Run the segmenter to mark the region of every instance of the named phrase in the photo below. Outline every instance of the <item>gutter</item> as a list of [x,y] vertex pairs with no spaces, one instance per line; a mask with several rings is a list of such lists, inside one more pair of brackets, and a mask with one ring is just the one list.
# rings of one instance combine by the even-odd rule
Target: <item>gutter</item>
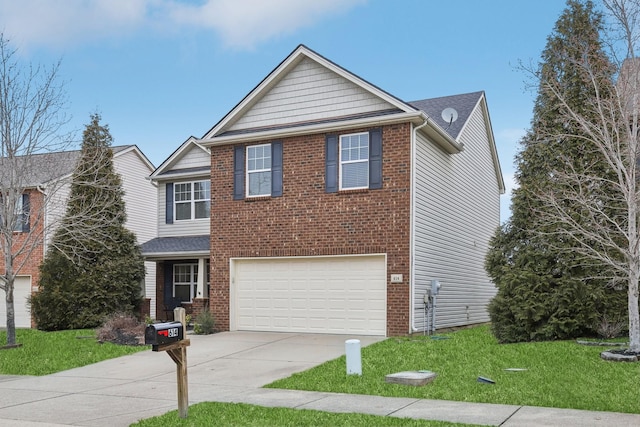
[[327,123],[305,124],[290,127],[255,131],[223,136],[216,136],[206,139],[196,139],[195,142],[205,147],[270,140],[270,139],[291,137],[316,133],[327,133],[358,128],[380,126],[406,122],[410,122],[422,128],[429,125],[425,132],[433,141],[450,154],[455,154],[463,151],[463,146],[455,140],[435,122],[428,117],[423,111],[413,111],[351,120],[343,120]]

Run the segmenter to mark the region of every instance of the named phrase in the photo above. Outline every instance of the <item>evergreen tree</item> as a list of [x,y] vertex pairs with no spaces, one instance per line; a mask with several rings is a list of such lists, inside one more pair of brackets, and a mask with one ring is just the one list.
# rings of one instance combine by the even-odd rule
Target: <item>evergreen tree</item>
[[126,216],[120,177],[114,171],[111,145],[112,139],[107,126],[100,125],[100,115],[91,115],[91,122],[84,131],[81,158],[72,179],[70,194],[65,215],[53,238],[40,271],[39,292],[31,298],[31,309],[39,329],[56,330],[96,327],[108,316],[116,312],[132,312],[139,307],[141,299],[141,283],[144,278],[144,262],[133,234],[124,227]]
[[[603,50],[600,35],[603,24],[602,14],[594,10],[592,1],[569,0],[552,33],[548,38],[538,71],[538,76],[541,82],[535,104],[531,129],[521,141],[521,149],[516,159],[516,178],[519,184],[512,197],[512,216],[494,235],[486,261],[486,269],[499,290],[489,306],[493,333],[500,342],[563,339],[594,333],[603,317],[612,319],[624,313],[625,292],[606,286],[602,273],[607,267],[579,257],[570,247],[573,243],[555,233],[552,225],[540,221],[541,216],[550,214],[538,195],[558,185],[555,172],[567,167],[568,162],[576,172],[601,168],[599,174],[605,177],[608,173],[600,153],[586,139],[574,136],[581,134],[575,125],[563,119],[563,106],[554,90],[562,91],[563,99],[570,103],[571,107],[585,115],[591,114],[586,108],[595,95],[594,85],[589,82],[589,77],[578,64],[586,57],[591,65],[599,69],[598,75],[602,80],[597,86],[604,89],[603,97],[613,88],[613,68]],[[571,200],[563,200],[567,209],[572,209]]]

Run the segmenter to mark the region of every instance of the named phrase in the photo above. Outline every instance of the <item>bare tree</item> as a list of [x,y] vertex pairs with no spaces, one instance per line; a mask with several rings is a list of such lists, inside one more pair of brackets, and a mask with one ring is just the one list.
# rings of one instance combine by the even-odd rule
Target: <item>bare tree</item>
[[[64,85],[59,79],[59,63],[47,68],[21,64],[7,39],[0,32],[0,289],[5,293],[6,313],[7,345],[16,345],[14,294],[16,278],[36,251],[44,251],[54,231],[63,228],[69,236],[83,236],[84,241],[93,241],[105,246],[110,241],[105,217],[98,207],[87,212],[79,212],[62,222],[67,205],[71,179],[76,173],[80,151],[67,151],[74,142],[71,133],[63,132],[69,120],[65,112],[67,101]],[[86,182],[78,181],[78,185],[92,186],[97,189],[104,184],[95,179],[91,169],[84,165],[83,176]],[[96,190],[94,200],[84,201],[85,206],[105,206],[105,201],[100,199],[105,193]],[[97,171],[108,153],[104,150],[95,154],[94,164]],[[82,253],[86,248],[75,246],[58,249],[65,254]],[[57,153],[53,162],[51,153]]]
[[593,88],[593,98],[579,111],[571,101],[569,89],[543,73],[539,75],[541,84],[560,104],[558,119],[565,125],[566,132],[544,135],[544,140],[576,138],[582,141],[585,150],[589,150],[597,161],[586,164],[579,158],[563,158],[560,167],[552,171],[553,185],[539,194],[545,208],[541,212],[541,222],[538,226],[540,231],[552,233],[570,244],[573,250],[587,262],[600,266],[601,275],[608,278],[611,286],[626,285],[628,294],[628,311],[630,351],[640,352],[640,322],[638,288],[640,276],[640,187],[638,170],[640,149],[640,58],[636,58],[637,38],[640,28],[640,2],[636,0],[604,0],[611,26],[607,34],[610,40],[612,62],[618,71],[616,82],[612,81],[601,65],[593,62],[588,52],[588,46],[584,46],[585,54],[573,60],[581,72],[581,84]]

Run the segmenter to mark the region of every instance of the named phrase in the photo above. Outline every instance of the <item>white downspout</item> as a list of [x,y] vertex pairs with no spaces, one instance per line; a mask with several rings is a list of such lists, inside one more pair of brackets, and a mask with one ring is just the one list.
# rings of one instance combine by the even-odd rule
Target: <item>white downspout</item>
[[415,213],[416,171],[416,158],[417,136],[418,131],[429,124],[429,119],[425,114],[423,117],[424,122],[416,127],[413,128],[411,146],[411,170],[410,215],[410,268],[410,329],[409,333],[418,332],[415,323],[414,309],[415,301],[415,269],[414,256],[415,252],[414,248],[415,236]]

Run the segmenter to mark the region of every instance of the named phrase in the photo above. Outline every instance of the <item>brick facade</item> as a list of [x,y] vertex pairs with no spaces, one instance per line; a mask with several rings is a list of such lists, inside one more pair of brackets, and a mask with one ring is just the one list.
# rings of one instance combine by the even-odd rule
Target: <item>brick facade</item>
[[[233,145],[211,146],[211,201],[212,205],[211,228],[211,270],[210,307],[218,330],[228,330],[230,323],[229,259],[236,257],[274,257],[387,253],[387,272],[403,274],[403,283],[390,283],[387,276],[387,336],[405,335],[409,332],[410,292],[410,238],[411,128],[409,123],[382,127],[383,153],[383,188],[378,190],[360,190],[325,193],[325,134],[306,135],[280,139],[283,144],[283,197],[233,200]],[[372,129],[365,128],[347,131],[351,133],[367,131]],[[272,142],[268,140],[248,144],[260,144]]]
[[[17,276],[30,276],[32,290],[38,285],[39,279],[39,267],[44,258],[44,247],[42,238],[43,234],[43,223],[41,219],[43,202],[43,194],[35,190],[29,190],[24,193],[29,195],[30,213],[30,232],[14,232],[14,249],[22,251],[13,263],[13,267],[18,269]],[[5,254],[0,251],[0,270],[4,275],[5,271]],[[32,318],[31,327],[36,327]],[[15,307],[15,292],[14,294],[14,309]],[[23,247],[23,249],[16,249]]]

